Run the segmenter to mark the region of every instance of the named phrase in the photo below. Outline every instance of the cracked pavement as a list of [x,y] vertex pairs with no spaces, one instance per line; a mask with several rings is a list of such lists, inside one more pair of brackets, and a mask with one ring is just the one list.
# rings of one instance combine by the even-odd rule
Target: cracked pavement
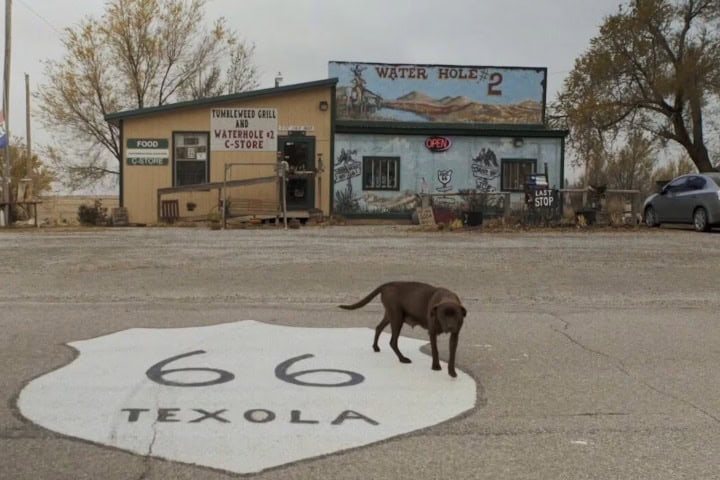
[[[445,286],[458,293],[470,312],[460,336],[457,366],[477,379],[476,409],[451,421],[376,444],[269,470],[253,477],[265,479],[573,479],[711,479],[720,478],[720,292],[716,262],[720,233],[700,234],[683,229],[493,233],[421,233],[404,226],[354,226],[292,230],[112,229],[0,231],[0,249],[6,253],[0,267],[0,382],[0,479],[228,479],[238,475],[153,458],[151,441],[144,457],[55,434],[25,420],[16,407],[17,394],[30,380],[72,362],[75,352],[63,344],[128,328],[208,325],[245,319],[309,327],[375,327],[382,311],[377,299],[362,310],[338,313],[337,304],[362,297],[380,283],[392,279],[414,279]],[[402,335],[427,340],[426,331],[404,327]],[[447,361],[447,339],[440,337],[440,356]],[[388,368],[403,367],[389,358]]]

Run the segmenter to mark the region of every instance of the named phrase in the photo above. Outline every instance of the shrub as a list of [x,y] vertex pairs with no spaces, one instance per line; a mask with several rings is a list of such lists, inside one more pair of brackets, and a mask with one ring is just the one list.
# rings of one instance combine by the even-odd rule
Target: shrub
[[93,207],[82,203],[78,208],[78,220],[81,225],[88,225],[92,226],[99,225],[106,225],[108,220],[107,213],[107,208],[102,207],[102,201],[98,199],[94,201]]

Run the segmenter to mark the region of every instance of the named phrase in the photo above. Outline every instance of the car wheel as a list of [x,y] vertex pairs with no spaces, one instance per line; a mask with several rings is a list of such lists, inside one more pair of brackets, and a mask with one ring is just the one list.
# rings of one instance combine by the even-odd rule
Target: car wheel
[[709,230],[709,226],[708,217],[707,211],[702,207],[698,207],[693,214],[693,223],[695,230],[701,232],[705,232]]
[[653,206],[648,206],[645,210],[644,214],[644,218],[645,224],[649,227],[658,227],[659,225],[658,218],[655,210]]

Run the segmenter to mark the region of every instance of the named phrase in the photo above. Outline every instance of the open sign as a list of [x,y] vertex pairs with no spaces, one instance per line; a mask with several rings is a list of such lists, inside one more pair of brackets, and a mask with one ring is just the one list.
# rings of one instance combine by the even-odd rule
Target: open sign
[[451,147],[452,143],[448,137],[440,136],[433,136],[427,138],[425,142],[426,148],[433,152],[442,152],[447,150]]

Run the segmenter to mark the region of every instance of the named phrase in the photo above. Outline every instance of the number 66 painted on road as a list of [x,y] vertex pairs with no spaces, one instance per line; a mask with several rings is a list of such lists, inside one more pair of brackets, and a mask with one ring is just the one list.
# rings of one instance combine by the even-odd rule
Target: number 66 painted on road
[[[179,355],[160,361],[146,371],[147,377],[154,382],[165,386],[182,387],[203,387],[217,385],[229,382],[235,378],[234,374],[225,370],[201,367],[164,369],[168,364],[185,357],[206,353],[203,349]],[[358,373],[346,370],[334,369],[312,369],[289,373],[289,369],[293,364],[302,360],[315,357],[311,354],[305,354],[283,361],[275,367],[275,375],[279,380],[296,385],[315,387],[343,387],[356,385],[362,383],[366,377]],[[217,378],[202,382],[179,382],[166,379],[165,376],[176,372],[209,372],[217,375]],[[349,380],[338,383],[325,383],[305,382],[297,378],[314,373],[335,373],[347,375]]]

